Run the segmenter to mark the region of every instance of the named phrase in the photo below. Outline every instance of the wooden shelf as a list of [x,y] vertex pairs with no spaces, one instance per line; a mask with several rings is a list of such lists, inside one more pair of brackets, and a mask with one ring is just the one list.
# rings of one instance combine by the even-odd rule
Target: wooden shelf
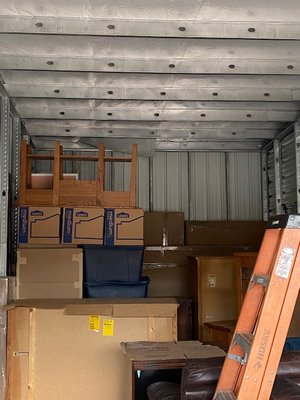
[[[18,204],[32,206],[94,206],[120,208],[135,208],[136,206],[137,144],[132,144],[132,157],[105,157],[105,148],[103,144],[99,145],[97,156],[68,155],[63,153],[63,149],[59,142],[54,142],[54,151],[53,155],[32,154],[30,146],[23,140],[21,146],[20,184],[19,199]],[[129,191],[118,192],[118,191],[105,191],[105,162],[131,162],[131,167],[130,186]],[[63,161],[67,160],[82,161],[90,161],[97,162],[97,178],[94,180],[69,180],[63,179]],[[32,188],[31,179],[31,164],[32,160],[53,160],[53,187],[50,189],[38,189]]]

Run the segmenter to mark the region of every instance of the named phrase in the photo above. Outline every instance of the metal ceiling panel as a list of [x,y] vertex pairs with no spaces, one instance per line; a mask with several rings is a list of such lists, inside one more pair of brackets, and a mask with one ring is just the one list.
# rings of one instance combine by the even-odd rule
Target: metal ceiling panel
[[139,0],[75,0],[71,2],[58,0],[1,0],[0,8],[0,79],[16,107],[24,125],[36,144],[47,149],[56,138],[61,139],[70,150],[94,150],[100,140],[107,142],[113,151],[120,151],[133,141],[139,142],[139,149],[148,155],[156,151],[242,151],[257,152],[269,141],[277,137],[288,122],[293,122],[300,114],[300,0],[268,0],[173,0],[168,2]]
[[119,0],[109,3],[104,0],[100,1],[92,0],[65,2],[57,0],[49,2],[43,1],[36,2],[29,0],[2,0],[0,7],[0,24],[2,32],[43,33],[60,34],[95,35],[194,37],[222,37],[282,39],[299,39],[299,2],[295,0],[286,0],[283,8],[281,0],[252,1],[251,6],[247,0],[193,0],[162,2],[158,0],[154,0],[149,3],[147,0]]
[[123,73],[95,73],[44,71],[9,71],[1,70],[1,74],[4,86],[10,97],[71,98],[115,99],[176,100],[200,100],[267,101],[290,101],[300,97],[300,76],[257,76],[253,75],[245,76],[240,75],[232,76],[208,75],[179,75],[166,74],[162,75],[148,74],[135,75]]
[[118,121],[69,120],[26,119],[24,121],[27,132],[33,136],[54,136],[103,137],[148,138],[156,137],[165,138],[179,138],[183,137],[187,138],[216,139],[256,139],[273,139],[275,135],[282,131],[283,124],[279,122],[198,122],[184,121],[174,122]]
[[157,120],[172,121],[197,121],[201,120],[214,121],[294,121],[300,114],[300,105],[295,102],[241,102],[237,103],[227,102],[186,102],[146,101],[88,100],[42,99],[30,99],[18,98],[14,100],[16,108],[21,118],[85,119],[108,120],[116,120],[153,121]]
[[261,141],[210,141],[206,141],[196,140],[194,141],[182,139],[156,139],[156,150],[163,151],[223,151],[232,151],[236,152],[245,151],[260,151],[263,146],[263,142]]
[[167,73],[171,72],[176,73],[226,73],[237,74],[241,73],[254,74],[300,74],[300,42],[296,41],[267,40],[195,39],[116,37],[108,37],[57,35],[44,35],[0,34],[0,68],[5,69],[58,70],[124,72],[138,72]]

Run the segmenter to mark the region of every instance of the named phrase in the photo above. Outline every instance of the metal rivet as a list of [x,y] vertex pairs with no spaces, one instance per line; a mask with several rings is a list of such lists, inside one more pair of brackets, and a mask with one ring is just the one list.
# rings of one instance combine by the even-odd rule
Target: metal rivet
[[199,116],[204,117],[207,115],[204,113],[203,113]]
[[48,66],[49,65],[53,65],[55,63],[52,61],[47,61]]
[[267,92],[265,93],[264,94],[265,97],[269,97],[270,95],[271,94]]
[[159,116],[159,113],[155,113],[154,116],[157,117]]
[[232,135],[236,135],[237,133],[236,132],[232,132]]
[[60,90],[59,89],[55,89],[54,92],[55,93],[60,93]]
[[291,70],[295,67],[292,65],[288,65],[287,68]]
[[195,135],[195,132],[191,132],[191,135]]
[[179,27],[178,30],[181,31],[185,31],[187,29],[184,27]]
[[235,65],[231,64],[228,66],[230,69],[234,69],[235,67]]
[[218,93],[217,92],[213,92],[212,95],[214,96],[218,96]]
[[149,133],[153,135],[156,133],[152,131],[152,132]]
[[112,130],[108,130],[108,133],[111,134],[114,132]]
[[65,113],[66,112],[62,111],[58,114],[63,115],[65,115]]
[[114,29],[115,27],[115,25],[108,25],[107,28],[110,29]]
[[115,64],[111,62],[107,64],[109,65],[108,66],[112,67],[116,65]]
[[65,132],[68,132],[66,133],[70,132],[70,129],[65,129]]
[[166,92],[160,92],[160,95],[164,96],[165,94],[166,96]]
[[251,27],[252,28],[248,28],[248,32],[255,32],[255,28]]
[[247,116],[249,119],[252,115],[251,114],[247,114]]
[[169,68],[175,68],[175,64],[169,64]]
[[44,23],[38,22],[34,25],[37,27],[41,27],[44,25],[42,24]]
[[112,116],[112,113],[109,112],[108,114],[107,112],[107,116]]
[[113,93],[113,91],[109,91],[106,93],[112,95]]

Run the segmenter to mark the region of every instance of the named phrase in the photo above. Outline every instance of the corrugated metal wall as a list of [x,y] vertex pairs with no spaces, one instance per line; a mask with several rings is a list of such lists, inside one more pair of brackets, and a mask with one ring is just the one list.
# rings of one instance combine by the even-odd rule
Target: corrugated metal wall
[[261,157],[259,153],[227,153],[228,160],[227,165],[227,179],[228,201],[228,220],[254,220],[261,219],[262,213],[262,198],[261,175]]
[[[259,152],[243,153],[207,152],[157,152],[152,159],[139,157],[138,161],[137,204],[146,210],[161,211],[178,211],[184,212],[186,220],[262,220],[261,167],[261,156]],[[114,190],[129,190],[130,164],[124,163],[115,163],[106,165],[106,188]],[[65,172],[78,172],[80,179],[95,179],[96,166],[91,162],[68,162],[65,166]],[[35,165],[36,172],[51,172],[51,162],[44,161]],[[115,156],[123,156],[118,153],[114,153]]]
[[276,215],[276,205],[275,184],[275,178],[274,157],[274,152],[273,148],[267,152],[267,166],[268,186],[268,211],[270,216]]
[[291,134],[281,141],[281,179],[282,198],[283,212],[290,213],[297,213],[297,203],[296,180],[296,167],[295,169],[296,162],[295,143],[294,134]]
[[[297,212],[297,192],[296,169],[296,162],[295,141],[294,132],[291,133],[279,142],[279,162],[277,167],[279,176],[278,185],[278,192],[276,197],[275,172],[274,147],[267,152],[268,178],[268,208],[270,216],[278,214],[288,213],[292,214]],[[275,202],[278,197],[278,203]],[[277,203],[277,211],[276,209],[276,205]]]
[[213,153],[192,152],[190,155],[190,202],[191,206],[190,211],[190,220],[227,220],[227,205],[226,182],[226,154],[217,152]]

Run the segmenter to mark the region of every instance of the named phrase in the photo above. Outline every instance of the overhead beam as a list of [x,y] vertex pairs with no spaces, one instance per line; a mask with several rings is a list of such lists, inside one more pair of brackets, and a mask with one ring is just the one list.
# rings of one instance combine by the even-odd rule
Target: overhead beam
[[241,121],[249,122],[252,121],[294,121],[300,114],[300,104],[289,102],[187,102],[175,102],[123,101],[71,100],[49,99],[15,99],[16,108],[21,118],[72,119],[114,120],[145,121]]
[[162,37],[179,38],[228,38],[251,39],[279,39],[300,40],[299,23],[295,22],[281,23],[273,22],[249,21],[235,22],[211,21],[167,20],[160,20],[158,19],[149,21],[134,19],[130,19],[124,20],[115,18],[105,19],[88,18],[88,19],[77,18],[72,18],[41,16],[22,16],[18,15],[10,16],[0,16],[0,33],[51,34],[82,35],[105,36]]
[[241,74],[282,74],[295,75],[300,74],[300,41],[243,40],[185,39],[110,37],[72,36],[42,35],[0,34],[0,69],[45,70],[99,71],[108,72],[202,73]]
[[10,97],[67,98],[117,99],[132,100],[138,99],[153,100],[215,100],[238,101],[291,101],[300,99],[300,76],[296,76],[222,75],[199,75],[165,74],[161,75],[147,74],[141,74],[135,75],[123,73],[97,73],[41,71],[9,71],[1,70],[0,74],[4,86]]

